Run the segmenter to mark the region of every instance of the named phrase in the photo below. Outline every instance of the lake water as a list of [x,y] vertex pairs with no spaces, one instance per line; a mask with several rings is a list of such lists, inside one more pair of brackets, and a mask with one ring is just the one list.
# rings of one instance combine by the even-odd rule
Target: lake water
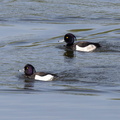
[[[19,120],[23,119],[28,120],[100,120],[120,120],[120,1],[118,0],[71,0],[4,0],[0,0],[0,62],[1,66],[0,73],[0,116],[1,120]],[[69,32],[73,33],[77,37],[78,41],[87,41],[98,42],[102,45],[102,49],[90,53],[65,51],[62,46],[66,43],[59,43],[58,41],[62,39],[64,35]],[[35,67],[37,71],[43,71],[55,73],[59,76],[57,79],[51,82],[45,82],[25,80],[18,71],[18,70],[23,68],[26,63],[31,63]]]

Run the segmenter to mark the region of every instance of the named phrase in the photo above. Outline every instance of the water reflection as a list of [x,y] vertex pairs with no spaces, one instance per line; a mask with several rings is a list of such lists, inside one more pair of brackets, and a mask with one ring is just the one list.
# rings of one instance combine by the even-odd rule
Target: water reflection
[[74,51],[70,50],[65,50],[64,55],[65,56],[69,58],[73,58],[75,55],[74,56]]
[[34,82],[36,82],[32,79],[33,80],[29,79],[25,79],[24,82],[24,89],[29,89],[33,87],[34,87]]

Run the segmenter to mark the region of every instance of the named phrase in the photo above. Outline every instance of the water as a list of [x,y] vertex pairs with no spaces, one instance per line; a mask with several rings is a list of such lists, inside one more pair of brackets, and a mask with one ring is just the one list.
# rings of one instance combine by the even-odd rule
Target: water
[[[0,0],[0,62],[1,66],[0,73],[0,118],[3,120],[19,120],[23,119],[30,120],[37,120],[41,119],[48,120],[62,120],[99,120],[103,119],[116,120],[120,119],[120,76],[119,72],[120,66],[119,67],[120,59],[119,55],[120,49],[120,22],[119,24],[120,18],[119,16],[120,12],[120,0],[83,0],[58,0],[60,1],[52,0]],[[75,34],[79,41],[87,41],[98,42],[102,45],[102,49],[90,53],[66,51],[63,48],[64,43],[57,42],[62,39],[64,35],[69,32]],[[55,73],[59,76],[55,81],[49,82],[32,81],[23,79],[18,71],[18,70],[23,68],[26,63],[34,65],[37,71],[43,71]]]

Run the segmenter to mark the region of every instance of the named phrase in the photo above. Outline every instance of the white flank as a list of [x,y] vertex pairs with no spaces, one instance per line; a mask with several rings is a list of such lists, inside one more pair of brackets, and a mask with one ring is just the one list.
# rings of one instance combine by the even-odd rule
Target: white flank
[[85,47],[78,47],[80,46],[76,45],[76,50],[79,51],[90,52],[96,49],[96,46],[91,44]]
[[35,80],[46,81],[52,81],[54,77],[55,76],[53,76],[49,74],[44,76],[35,75]]

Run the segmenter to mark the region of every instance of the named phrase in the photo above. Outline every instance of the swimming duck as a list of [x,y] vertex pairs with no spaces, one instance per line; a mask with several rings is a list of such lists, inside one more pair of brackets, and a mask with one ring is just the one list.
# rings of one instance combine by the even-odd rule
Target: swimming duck
[[96,49],[101,47],[99,43],[87,42],[86,41],[82,42],[78,42],[74,43],[74,42],[76,39],[75,35],[71,34],[73,33],[68,33],[64,36],[64,40],[67,44],[66,43],[66,48],[69,48],[73,50],[79,51],[90,52],[95,50]]
[[54,79],[55,75],[48,73],[40,72],[36,72],[35,68],[30,64],[26,64],[24,67],[24,71],[25,77],[37,80],[44,81],[52,81]]

